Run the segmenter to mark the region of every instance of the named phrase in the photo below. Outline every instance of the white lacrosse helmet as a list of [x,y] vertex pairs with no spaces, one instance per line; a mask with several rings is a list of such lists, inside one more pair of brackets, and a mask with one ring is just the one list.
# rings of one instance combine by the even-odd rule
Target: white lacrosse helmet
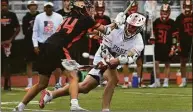
[[124,39],[126,40],[131,38],[135,36],[137,34],[141,32],[146,21],[146,17],[143,15],[139,13],[134,13],[132,14],[127,17],[124,29],[125,31]]

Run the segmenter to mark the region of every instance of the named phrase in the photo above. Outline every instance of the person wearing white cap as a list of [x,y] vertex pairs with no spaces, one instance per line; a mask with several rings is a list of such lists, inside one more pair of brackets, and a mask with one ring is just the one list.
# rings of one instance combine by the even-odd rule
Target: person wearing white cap
[[[44,43],[47,39],[47,38],[51,36],[56,30],[62,21],[63,20],[62,16],[54,12],[53,11],[53,6],[54,6],[52,2],[45,2],[44,5],[44,12],[38,15],[37,16],[34,23],[33,34],[32,38],[34,50],[34,52],[38,55],[40,51],[39,48],[43,42]],[[61,87],[62,83],[61,78],[59,78],[61,73],[61,70],[58,68],[57,68],[54,73],[56,81],[56,84],[55,89],[57,89]]]
[[33,75],[32,67],[33,65],[32,64],[35,60],[36,55],[35,54],[33,48],[32,38],[33,28],[35,17],[40,13],[37,11],[38,7],[37,1],[28,1],[27,7],[29,10],[23,18],[22,21],[22,27],[23,33],[25,37],[24,39],[25,49],[25,60],[27,64],[27,69],[28,83],[27,87],[25,89],[27,92],[32,86],[32,73]]

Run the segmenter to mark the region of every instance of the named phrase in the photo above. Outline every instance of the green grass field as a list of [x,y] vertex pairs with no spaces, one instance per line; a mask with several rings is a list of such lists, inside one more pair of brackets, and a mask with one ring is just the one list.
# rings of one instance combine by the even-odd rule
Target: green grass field
[[[153,111],[151,112],[160,111],[166,111],[170,112],[173,111],[180,111],[178,112],[187,111],[192,111],[192,87],[189,83],[188,87],[184,88],[179,88],[175,85],[169,88],[156,88],[150,89],[150,88],[128,89],[122,89],[118,87],[116,89],[112,100],[111,109],[113,111],[132,111],[130,112],[137,111],[147,111],[145,112]],[[101,99],[103,90],[103,86],[92,91],[88,94],[84,95],[85,94],[80,94],[79,101],[80,105],[85,108],[92,111],[100,111],[101,109]],[[10,92],[1,91],[1,108],[2,112],[6,111],[10,111],[19,103],[26,92],[22,88],[16,89],[14,89]],[[45,107],[42,111],[68,111],[69,109],[69,97],[62,97],[54,100]],[[40,111],[38,104],[38,103],[40,96],[38,95],[34,100],[29,103],[26,109],[26,111]],[[48,88],[51,89],[53,88]]]

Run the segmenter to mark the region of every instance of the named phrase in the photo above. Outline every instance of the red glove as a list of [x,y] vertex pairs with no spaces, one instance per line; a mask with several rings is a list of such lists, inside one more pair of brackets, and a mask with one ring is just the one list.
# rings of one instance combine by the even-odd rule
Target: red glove
[[105,71],[108,67],[109,66],[102,61],[101,61],[97,64],[96,69],[100,69],[101,71]]
[[107,63],[110,69],[116,69],[117,67],[120,63],[118,59],[116,58],[112,59],[110,59]]

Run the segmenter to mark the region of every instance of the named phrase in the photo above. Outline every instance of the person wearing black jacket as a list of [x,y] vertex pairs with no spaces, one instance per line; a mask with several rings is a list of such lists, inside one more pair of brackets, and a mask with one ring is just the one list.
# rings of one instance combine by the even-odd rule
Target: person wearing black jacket
[[22,23],[22,27],[23,33],[25,36],[24,40],[25,50],[25,59],[27,63],[27,69],[28,83],[27,88],[26,86],[25,90],[29,90],[32,86],[32,62],[35,61],[36,54],[35,54],[33,45],[32,41],[33,27],[34,22],[35,18],[39,13],[37,10],[38,6],[36,1],[29,1],[27,7],[29,10],[23,18]]
[[18,34],[20,30],[20,27],[19,22],[15,13],[14,12],[10,12],[8,8],[9,5],[8,0],[1,0],[1,54],[2,70],[2,74],[4,77],[4,90],[11,90],[11,82],[10,78],[11,72],[10,74],[11,68],[11,56],[12,58],[11,50],[12,52],[11,45],[12,47],[12,42]]

